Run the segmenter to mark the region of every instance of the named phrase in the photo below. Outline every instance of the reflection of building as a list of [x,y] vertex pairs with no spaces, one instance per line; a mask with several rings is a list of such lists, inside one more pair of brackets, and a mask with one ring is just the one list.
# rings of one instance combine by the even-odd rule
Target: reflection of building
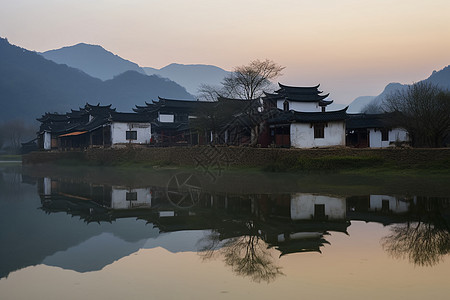
[[390,212],[398,214],[408,212],[411,202],[403,200],[393,196],[381,195],[370,195],[370,202],[369,211],[375,211]]
[[111,209],[123,209],[142,208],[147,207],[145,208],[150,208],[152,199],[151,192],[150,188],[131,188],[114,186],[112,187],[111,202]]
[[297,194],[292,195],[291,202],[291,218],[294,220],[307,220],[311,219],[322,220],[344,220],[346,216],[346,202],[345,198],[340,198],[318,195],[297,193]]
[[355,196],[347,198],[347,217],[352,220],[359,220],[369,222],[377,222],[386,225],[405,221],[412,209],[416,201],[416,197],[406,198],[384,195],[369,195],[367,196]]

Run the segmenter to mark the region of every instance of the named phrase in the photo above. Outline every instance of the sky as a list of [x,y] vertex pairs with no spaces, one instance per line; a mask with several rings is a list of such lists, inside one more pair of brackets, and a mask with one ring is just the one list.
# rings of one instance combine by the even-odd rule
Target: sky
[[301,86],[321,84],[321,89],[338,103],[347,104],[359,96],[378,95],[389,82],[412,83],[426,78],[435,70],[439,70],[450,64],[450,0],[318,0],[314,1],[292,0],[85,0],[0,0],[0,36],[8,38],[9,42],[26,49],[40,52],[72,45],[82,42],[100,45],[110,51],[143,67],[153,67],[160,68],[171,63],[215,65],[230,71],[236,66],[244,65],[255,59],[270,59],[286,68],[279,80],[282,84]]

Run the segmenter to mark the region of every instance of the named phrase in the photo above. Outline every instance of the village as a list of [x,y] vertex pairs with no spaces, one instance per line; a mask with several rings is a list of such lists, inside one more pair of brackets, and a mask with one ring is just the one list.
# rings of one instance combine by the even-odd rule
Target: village
[[289,86],[279,83],[277,90],[272,93],[264,92],[263,96],[254,100],[244,100],[219,97],[214,101],[193,101],[161,98],[141,106],[136,104],[132,113],[119,112],[110,105],[95,105],[87,103],[84,107],[72,110],[64,114],[48,113],[37,119],[41,123],[37,138],[38,149],[47,151],[54,150],[62,151],[79,150],[90,148],[117,148],[129,146],[142,147],[155,147],[211,145],[296,148],[303,149],[337,147],[370,148],[383,148],[407,144],[410,138],[406,130],[394,127],[390,121],[391,114],[348,114],[346,108],[333,111],[326,109],[333,101],[327,99],[329,95],[319,90],[319,85],[309,87]]

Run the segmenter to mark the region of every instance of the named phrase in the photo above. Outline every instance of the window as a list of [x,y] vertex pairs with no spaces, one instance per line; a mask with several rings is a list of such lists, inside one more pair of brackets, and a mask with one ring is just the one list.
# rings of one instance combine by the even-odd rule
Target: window
[[126,200],[129,201],[137,201],[137,192],[127,192],[126,195]]
[[389,130],[387,129],[381,129],[381,140],[384,141],[388,141],[389,139]]
[[390,208],[389,209],[390,204],[389,206],[389,200],[382,199],[382,212],[389,212]]
[[314,138],[324,138],[324,132],[325,124],[323,123],[317,123],[315,124],[314,125]]
[[137,131],[126,131],[126,139],[129,140],[137,140]]
[[289,111],[289,102],[288,101],[284,101],[283,106],[283,110],[285,111]]
[[321,220],[326,219],[325,210],[325,204],[315,204],[314,209],[314,218],[317,219]]

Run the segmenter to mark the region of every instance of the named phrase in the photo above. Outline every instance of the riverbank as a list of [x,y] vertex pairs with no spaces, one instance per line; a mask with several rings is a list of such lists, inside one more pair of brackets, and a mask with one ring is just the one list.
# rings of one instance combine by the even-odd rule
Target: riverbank
[[430,149],[397,148],[379,149],[362,149],[344,148],[322,149],[291,149],[228,147],[212,147],[205,146],[201,147],[138,148],[106,149],[89,149],[85,151],[61,152],[33,152],[22,157],[23,165],[32,165],[44,163],[70,165],[109,166],[139,168],[159,168],[163,167],[188,168],[194,168],[214,173],[226,169],[252,169],[276,172],[325,171],[341,172],[350,171],[361,171],[418,172],[432,172],[450,174],[450,148]]

